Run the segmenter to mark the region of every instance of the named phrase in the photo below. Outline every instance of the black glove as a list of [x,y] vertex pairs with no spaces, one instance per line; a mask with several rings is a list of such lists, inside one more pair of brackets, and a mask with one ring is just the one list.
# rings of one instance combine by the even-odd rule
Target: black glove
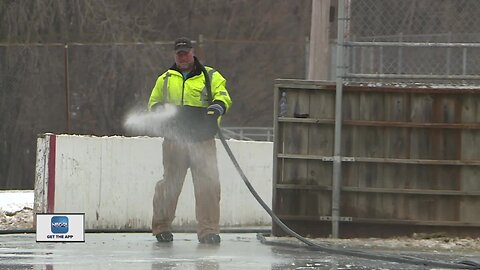
[[223,102],[219,101],[214,101],[211,105],[207,107],[207,115],[212,117],[216,119],[220,116],[224,114],[225,110],[225,106],[224,106]]

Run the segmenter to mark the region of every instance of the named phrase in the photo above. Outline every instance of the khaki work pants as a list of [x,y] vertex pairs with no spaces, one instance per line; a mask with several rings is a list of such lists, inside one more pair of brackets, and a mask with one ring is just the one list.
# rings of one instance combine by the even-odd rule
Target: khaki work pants
[[163,154],[164,178],[156,183],[153,204],[152,233],[155,235],[167,231],[171,231],[171,225],[174,218],[178,200],[185,178],[188,168],[190,168],[193,180],[195,199],[195,207],[197,223],[197,234],[199,238],[211,233],[219,234],[220,191],[219,172],[218,174],[215,140],[211,139],[200,142],[180,142],[166,138],[163,143]]

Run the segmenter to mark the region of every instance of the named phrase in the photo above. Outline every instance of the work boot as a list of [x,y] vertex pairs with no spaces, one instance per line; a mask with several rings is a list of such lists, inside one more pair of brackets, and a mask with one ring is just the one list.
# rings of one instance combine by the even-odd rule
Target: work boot
[[156,235],[156,238],[158,242],[172,242],[173,240],[173,236],[171,232],[167,231],[166,232],[162,232]]
[[213,234],[208,234],[204,236],[199,238],[199,242],[205,244],[219,244],[221,240],[220,236],[217,234],[215,234],[211,233]]

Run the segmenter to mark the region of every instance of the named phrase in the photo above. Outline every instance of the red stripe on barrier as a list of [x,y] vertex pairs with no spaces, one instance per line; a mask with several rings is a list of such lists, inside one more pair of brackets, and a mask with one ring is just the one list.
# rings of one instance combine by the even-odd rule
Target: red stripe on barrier
[[52,134],[53,135],[49,135],[49,144],[48,167],[48,183],[47,204],[47,213],[54,213],[55,199],[55,176],[56,154],[56,136]]

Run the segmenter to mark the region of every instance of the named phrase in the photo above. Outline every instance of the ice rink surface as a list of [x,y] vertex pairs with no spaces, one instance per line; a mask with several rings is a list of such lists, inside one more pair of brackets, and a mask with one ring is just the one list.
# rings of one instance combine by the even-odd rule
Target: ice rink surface
[[206,270],[229,269],[296,269],[300,270],[315,269],[434,269],[405,264],[370,260],[322,253],[301,248],[264,245],[256,237],[256,233],[221,233],[222,241],[220,245],[210,245],[198,243],[195,233],[176,233],[174,241],[170,243],[157,243],[155,238],[149,233],[86,233],[84,243],[36,243],[34,234],[6,234],[0,235],[0,269],[45,269],[49,270],[58,269],[170,269],[187,269]]

